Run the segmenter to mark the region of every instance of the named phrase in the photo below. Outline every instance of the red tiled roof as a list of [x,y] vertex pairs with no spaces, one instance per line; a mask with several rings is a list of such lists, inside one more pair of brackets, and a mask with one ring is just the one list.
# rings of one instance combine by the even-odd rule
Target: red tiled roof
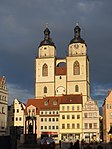
[[[35,113],[39,114],[39,111],[42,110],[59,110],[59,105],[62,104],[82,104],[82,94],[79,94],[75,95],[64,95],[60,96],[48,97],[41,99],[28,99],[25,110],[25,114],[27,114],[27,107],[29,107],[31,105],[35,106],[37,108],[37,112]],[[56,105],[52,103],[55,101],[57,101],[57,104]],[[48,102],[48,105],[45,105],[45,102]]]
[[66,75],[66,67],[56,67],[56,75]]
[[82,104],[82,94],[78,94],[74,95],[66,95],[62,96],[62,100],[61,100],[60,104]]

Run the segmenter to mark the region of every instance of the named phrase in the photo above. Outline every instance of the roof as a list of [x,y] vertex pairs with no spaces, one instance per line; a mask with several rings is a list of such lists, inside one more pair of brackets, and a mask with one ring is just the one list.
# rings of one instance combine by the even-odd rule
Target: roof
[[66,75],[66,67],[56,67],[56,75]]
[[26,102],[25,114],[27,114],[27,108],[31,105],[35,106],[37,110],[36,112],[38,115],[40,111],[43,110],[59,110],[60,103],[61,104],[82,104],[82,94],[78,94],[76,95],[66,95],[58,96],[48,97],[40,99],[28,99],[27,104]]
[[76,25],[75,29],[74,27],[74,37],[70,42],[70,44],[75,43],[84,43],[86,45],[85,41],[80,37],[80,33],[81,29],[80,29],[79,25]]
[[40,47],[44,45],[48,45],[56,47],[55,46],[53,42],[52,43],[52,38],[50,38],[50,31],[46,26],[46,29],[44,31],[44,40],[42,41],[41,42],[39,46]]

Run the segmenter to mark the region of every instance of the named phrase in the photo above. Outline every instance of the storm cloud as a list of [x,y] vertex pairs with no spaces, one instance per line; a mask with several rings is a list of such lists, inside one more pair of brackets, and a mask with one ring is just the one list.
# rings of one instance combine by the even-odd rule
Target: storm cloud
[[0,75],[5,75],[7,79],[9,92],[10,102],[17,97],[21,99],[19,100],[25,101],[29,98],[34,96],[34,61],[37,51],[39,44],[43,39],[43,32],[45,28],[45,24],[48,23],[49,28],[51,32],[52,39],[56,46],[57,52],[57,57],[64,57],[67,53],[68,44],[74,35],[74,28],[76,23],[78,22],[81,29],[81,34],[82,38],[86,41],[88,50],[88,54],[90,61],[90,72],[91,90],[91,94],[92,98],[99,100],[100,106],[103,102],[103,101],[107,94],[108,90],[112,88],[112,57],[112,50],[111,46],[112,40],[112,10],[111,8],[112,4],[112,0],[54,0],[16,0],[0,0]]

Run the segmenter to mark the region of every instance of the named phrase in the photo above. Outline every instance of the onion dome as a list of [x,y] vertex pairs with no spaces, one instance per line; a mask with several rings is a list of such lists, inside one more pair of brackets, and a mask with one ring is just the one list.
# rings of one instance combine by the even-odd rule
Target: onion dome
[[75,43],[82,43],[86,44],[84,40],[80,37],[80,32],[81,30],[78,24],[76,24],[76,27],[74,29],[74,37],[70,42],[70,44]]
[[42,41],[41,42],[39,46],[40,47],[44,45],[46,45],[55,46],[53,42],[52,43],[52,38],[50,38],[50,31],[47,26],[46,29],[44,31],[44,40]]

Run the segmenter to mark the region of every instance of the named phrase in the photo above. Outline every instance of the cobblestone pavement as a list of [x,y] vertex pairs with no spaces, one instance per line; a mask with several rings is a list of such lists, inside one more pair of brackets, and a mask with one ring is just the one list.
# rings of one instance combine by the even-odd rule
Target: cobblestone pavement
[[[112,144],[103,144],[105,143],[101,144],[103,148],[104,149],[112,149]],[[68,144],[70,143],[62,143],[62,145],[61,149],[68,149],[70,145]],[[19,144],[17,149],[34,149],[31,147],[24,148],[23,145],[21,145]],[[91,144],[92,149],[97,149],[98,145],[93,144],[92,146]],[[55,149],[60,149],[59,145],[57,143]],[[39,149],[39,147],[35,147],[37,148],[33,148],[35,149]],[[82,147],[81,149],[83,149]],[[85,145],[85,147],[86,147],[86,146]]]

